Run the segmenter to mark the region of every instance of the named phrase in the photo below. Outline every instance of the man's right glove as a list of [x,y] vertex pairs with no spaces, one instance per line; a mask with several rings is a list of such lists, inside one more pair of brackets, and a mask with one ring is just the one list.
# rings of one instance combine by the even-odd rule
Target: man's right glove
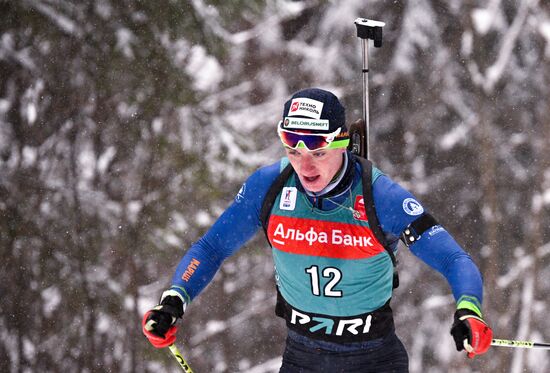
[[159,304],[144,314],[142,321],[142,329],[144,334],[155,348],[163,348],[175,343],[177,328],[175,325],[176,321],[184,315],[184,303],[181,296],[172,290],[167,290],[163,295]]
[[460,351],[465,349],[468,353],[467,357],[472,358],[476,355],[485,353],[491,345],[493,334],[492,330],[480,316],[474,312],[468,309],[460,309],[455,312],[453,325],[451,329],[451,334],[455,342],[457,350]]

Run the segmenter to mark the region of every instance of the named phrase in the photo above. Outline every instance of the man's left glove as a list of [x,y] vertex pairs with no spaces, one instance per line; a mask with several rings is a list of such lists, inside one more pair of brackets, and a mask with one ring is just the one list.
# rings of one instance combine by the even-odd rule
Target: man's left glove
[[160,303],[145,314],[142,320],[142,329],[144,334],[155,348],[163,348],[175,343],[177,328],[175,325],[176,321],[184,315],[184,303],[179,295],[164,295],[171,292],[170,290],[164,293]]
[[474,312],[468,309],[460,309],[455,312],[454,318],[454,322],[451,329],[451,334],[453,337],[458,351],[466,350],[469,358],[485,353],[489,348],[491,344],[493,335],[492,329],[488,326],[484,320]]

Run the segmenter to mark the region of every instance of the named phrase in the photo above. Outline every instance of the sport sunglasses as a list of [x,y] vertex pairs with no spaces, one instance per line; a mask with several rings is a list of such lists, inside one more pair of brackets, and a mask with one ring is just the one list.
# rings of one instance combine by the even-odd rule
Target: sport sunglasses
[[278,130],[278,134],[283,144],[290,149],[305,148],[311,151],[323,149],[343,148],[348,146],[349,142],[349,138],[345,138],[334,141],[341,132],[341,128],[339,128],[334,132],[327,134],[307,133],[292,131],[281,128],[281,123],[279,123]]

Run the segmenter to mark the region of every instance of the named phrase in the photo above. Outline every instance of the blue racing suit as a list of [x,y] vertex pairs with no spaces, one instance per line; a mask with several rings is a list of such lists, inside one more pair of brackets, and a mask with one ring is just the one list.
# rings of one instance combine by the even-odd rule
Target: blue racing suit
[[[388,306],[391,295],[391,262],[384,250],[379,250],[367,240],[345,235],[346,230],[333,229],[355,224],[351,213],[346,216],[346,209],[354,211],[361,192],[361,169],[358,163],[350,162],[349,186],[339,189],[339,193],[326,198],[305,193],[297,177],[291,178],[275,204],[270,223],[270,238],[276,265],[276,277],[283,300],[296,314],[287,315],[287,325],[304,323],[317,319],[310,329],[290,331],[287,344],[282,371],[292,371],[289,361],[296,349],[289,349],[291,345],[310,346],[312,351],[319,349],[333,350],[346,326],[354,336],[364,331],[366,338],[342,340],[352,351],[369,349],[368,343],[378,344],[380,340],[399,341],[386,335],[393,335],[393,319],[390,330],[381,329],[382,333],[374,339],[368,337],[371,320],[369,313]],[[188,304],[198,295],[211,280],[224,260],[233,254],[261,229],[260,212],[266,193],[288,160],[284,158],[274,164],[260,168],[248,178],[231,204],[203,237],[193,244],[181,260],[173,276],[171,289],[181,294]],[[419,240],[409,246],[412,253],[445,277],[458,304],[467,304],[468,308],[481,310],[482,294],[482,279],[479,271],[471,259],[443,227],[438,226],[424,232]],[[412,194],[380,172],[372,180],[373,199],[380,225],[388,241],[394,249],[404,229],[417,219],[423,208]],[[361,246],[362,253],[352,252],[334,254],[318,249],[312,250],[312,241],[307,242],[306,232],[320,240],[331,240],[331,233],[325,234],[316,224],[322,221],[332,229],[332,239],[340,244],[336,249],[341,250],[348,239],[349,246]],[[292,232],[292,238],[303,238],[303,245],[289,248],[288,243],[273,238],[290,238]],[[298,218],[291,232],[283,226],[296,216]],[[346,273],[352,273],[355,282],[344,282]],[[285,271],[286,262],[302,269]],[[292,202],[286,208],[281,198],[291,198]],[[357,278],[369,283],[362,288],[358,287]],[[281,216],[272,224],[277,206]],[[326,337],[315,342],[317,334]],[[406,363],[406,351],[400,358]],[[347,297],[344,303],[341,297]],[[315,356],[308,364],[316,360]],[[351,161],[349,152],[346,156]]]

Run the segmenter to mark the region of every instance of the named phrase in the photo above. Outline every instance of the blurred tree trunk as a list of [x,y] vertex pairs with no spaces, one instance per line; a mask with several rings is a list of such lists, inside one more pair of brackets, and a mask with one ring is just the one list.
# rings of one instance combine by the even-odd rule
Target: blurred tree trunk
[[[535,302],[540,301],[544,302],[547,297],[541,294],[543,287],[539,286],[541,279],[541,274],[539,270],[542,253],[541,249],[545,243],[544,223],[546,218],[544,195],[548,187],[547,174],[550,170],[550,156],[548,151],[550,147],[550,121],[548,117],[550,113],[550,101],[546,100],[546,104],[540,107],[532,107],[534,121],[540,124],[542,136],[538,136],[533,142],[534,160],[529,174],[532,175],[532,200],[528,206],[529,210],[525,217],[526,223],[526,254],[531,260],[527,269],[520,278],[523,284],[521,298],[518,308],[518,329],[515,333],[515,338],[519,340],[531,340],[533,328],[536,322]],[[521,372],[525,370],[527,350],[517,349],[513,355],[511,366],[511,372]]]
[[[143,341],[141,333],[138,334],[141,324],[141,316],[138,309],[139,298],[138,287],[134,286],[130,287],[128,296],[132,301],[131,309],[127,310],[123,307],[122,313],[127,312],[127,317],[122,316],[125,320],[125,324],[127,325],[128,335],[125,339],[127,342],[130,354],[129,363],[129,372],[133,373],[143,370],[140,363],[138,351],[139,341]],[[134,255],[131,248],[139,246],[142,239],[141,235],[136,227],[131,227],[130,239],[133,243],[126,251],[130,256],[126,259],[128,264],[129,282],[131,284],[139,284],[139,271],[136,265]]]
[[[510,326],[501,324],[502,320],[499,316],[506,310],[508,296],[501,291],[497,285],[497,281],[503,267],[502,258],[504,257],[503,248],[499,233],[502,228],[502,215],[499,204],[498,175],[498,168],[496,158],[496,149],[495,142],[498,142],[498,130],[495,126],[491,103],[495,98],[478,88],[477,99],[478,103],[477,112],[479,120],[476,130],[476,140],[479,144],[478,154],[479,158],[479,169],[481,193],[482,199],[479,204],[480,212],[482,219],[481,223],[485,233],[484,237],[479,237],[479,242],[485,244],[480,246],[482,261],[480,268],[484,279],[484,301],[482,310],[487,320],[491,321],[492,328],[497,332]],[[501,371],[502,367],[507,366],[508,362],[500,363],[501,359],[492,359],[488,363],[494,371]],[[500,354],[500,358],[506,359],[506,354]]]
[[[496,184],[497,180],[496,176],[497,172],[496,167],[493,122],[488,103],[490,101],[485,94],[478,94],[478,100],[480,104],[478,108],[479,122],[478,124],[477,139],[480,145],[478,153],[479,157],[479,169],[480,181],[482,192],[482,200],[479,205],[481,209],[481,214],[486,233],[485,237],[486,247],[481,249],[486,251],[483,255],[482,273],[483,271],[486,283],[485,285],[486,289],[494,289],[499,273],[501,266],[500,262],[498,233],[501,222],[498,202],[498,192]],[[490,291],[484,296],[487,310],[490,310],[498,304],[499,295],[494,293],[494,291]]]
[[95,310],[95,306],[91,287],[89,283],[88,274],[89,264],[93,259],[93,243],[87,239],[88,234],[87,230],[93,228],[87,227],[83,214],[83,207],[81,203],[81,198],[78,185],[80,177],[80,169],[78,165],[78,156],[79,152],[77,138],[79,130],[75,122],[69,132],[69,143],[70,149],[68,161],[69,185],[71,192],[70,209],[70,213],[72,225],[71,244],[77,265],[77,277],[75,293],[77,302],[75,305],[77,311],[74,316],[83,320],[80,326],[81,332],[81,340],[80,359],[82,368],[86,368],[94,372],[96,371],[96,365],[94,360],[96,355],[96,351],[94,339],[94,328],[96,320],[94,314]]

